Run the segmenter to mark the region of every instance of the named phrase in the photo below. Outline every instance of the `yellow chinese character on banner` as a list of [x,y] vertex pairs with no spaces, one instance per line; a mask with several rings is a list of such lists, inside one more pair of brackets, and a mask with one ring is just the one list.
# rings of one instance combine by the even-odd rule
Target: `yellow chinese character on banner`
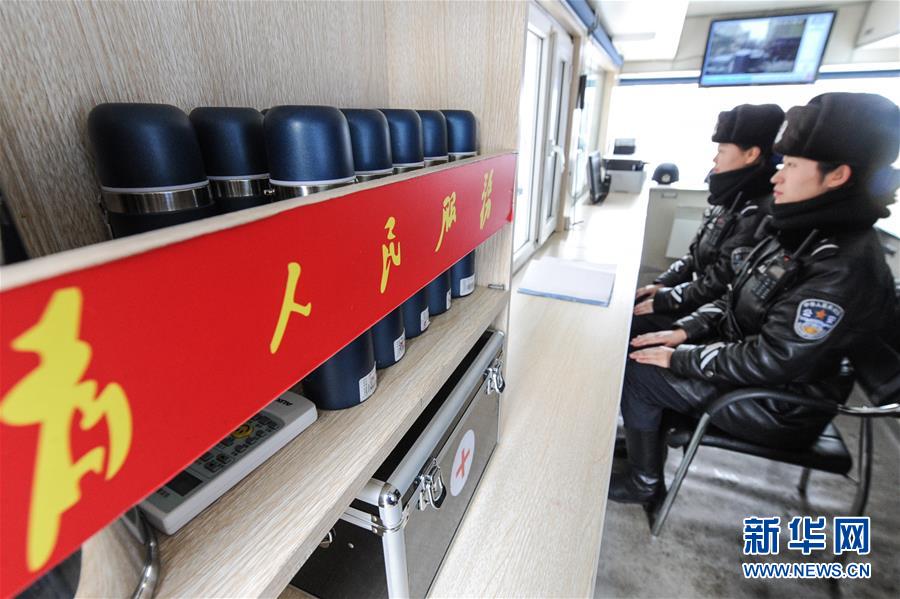
[[435,249],[435,253],[438,252],[442,244],[444,233],[449,231],[452,225],[457,219],[457,213],[455,204],[456,200],[456,193],[454,192],[444,198],[443,203],[441,229],[440,236]]
[[494,171],[492,170],[484,175],[484,188],[482,194],[482,205],[480,215],[480,230],[484,228],[486,221],[490,218],[492,204],[491,203],[492,183],[492,179]]
[[[39,365],[12,387],[0,402],[0,421],[9,426],[39,426],[28,520],[27,565],[30,571],[37,571],[49,560],[56,546],[62,514],[81,500],[80,480],[89,472],[102,473],[107,481],[120,470],[130,449],[132,438],[132,415],[127,397],[120,385],[112,381],[98,393],[98,381],[82,379],[91,362],[92,346],[79,338],[83,301],[80,289],[72,287],[54,292],[38,323],[13,340],[11,347],[16,351],[37,353],[40,359]],[[71,436],[74,421],[82,431],[91,429],[104,419],[108,432],[108,446],[96,446],[75,461],[72,457]]]
[[391,243],[382,245],[382,274],[380,286],[380,291],[383,295],[386,289],[391,264],[398,267],[401,263],[401,251],[399,242],[395,244],[393,240],[395,239],[394,228],[396,225],[396,219],[392,216],[388,218],[384,228],[387,232],[387,238]]
[[270,342],[270,353],[274,354],[278,351],[286,329],[288,321],[292,313],[298,313],[308,318],[311,311],[311,302],[301,305],[295,301],[295,294],[301,271],[301,266],[295,262],[291,262],[288,266],[288,277],[279,318],[272,338]]

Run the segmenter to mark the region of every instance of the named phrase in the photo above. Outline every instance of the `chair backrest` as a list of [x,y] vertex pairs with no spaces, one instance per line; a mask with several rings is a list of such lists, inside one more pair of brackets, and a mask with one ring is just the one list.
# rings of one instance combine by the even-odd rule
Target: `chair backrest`
[[866,343],[865,347],[858,348],[851,357],[852,363],[860,385],[874,405],[879,406],[894,402],[900,401],[900,352],[880,337]]

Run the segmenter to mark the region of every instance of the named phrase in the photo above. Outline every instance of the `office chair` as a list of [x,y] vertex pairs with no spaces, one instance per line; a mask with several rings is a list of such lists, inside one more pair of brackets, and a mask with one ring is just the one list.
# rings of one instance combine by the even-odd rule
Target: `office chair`
[[798,489],[805,494],[811,471],[816,470],[845,475],[852,469],[853,460],[839,432],[832,422],[824,430],[815,442],[805,450],[785,450],[759,445],[733,436],[711,425],[710,420],[714,414],[735,402],[767,398],[821,410],[833,415],[842,414],[860,418],[857,491],[850,512],[851,517],[863,515],[867,503],[871,479],[872,443],[871,419],[885,417],[900,418],[900,353],[881,339],[852,357],[852,362],[858,382],[872,406],[851,407],[808,398],[789,392],[758,388],[739,389],[725,394],[710,404],[699,420],[686,423],[676,421],[670,428],[666,438],[669,448],[684,448],[684,455],[675,475],[671,488],[667,492],[661,505],[654,514],[651,531],[655,537],[660,534],[685,477],[700,445],[704,445],[756,456],[803,467]]

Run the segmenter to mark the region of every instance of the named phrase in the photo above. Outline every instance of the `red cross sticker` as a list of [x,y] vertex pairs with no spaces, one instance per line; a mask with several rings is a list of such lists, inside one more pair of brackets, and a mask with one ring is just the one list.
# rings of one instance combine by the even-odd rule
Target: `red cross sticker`
[[468,466],[475,463],[475,438],[474,431],[468,430],[461,439],[457,448],[451,470],[450,490],[451,496],[456,496],[460,494],[465,486],[472,469]]
[[465,475],[465,469],[466,463],[471,454],[471,452],[467,449],[463,449],[461,453],[461,459],[460,464],[456,472],[456,477],[463,478]]

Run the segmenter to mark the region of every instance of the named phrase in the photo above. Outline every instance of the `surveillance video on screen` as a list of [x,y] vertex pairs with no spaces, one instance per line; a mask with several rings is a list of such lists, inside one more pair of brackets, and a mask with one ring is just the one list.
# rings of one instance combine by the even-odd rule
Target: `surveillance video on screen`
[[811,83],[815,81],[834,18],[834,12],[818,13],[712,21],[700,81],[700,86],[806,83]]

